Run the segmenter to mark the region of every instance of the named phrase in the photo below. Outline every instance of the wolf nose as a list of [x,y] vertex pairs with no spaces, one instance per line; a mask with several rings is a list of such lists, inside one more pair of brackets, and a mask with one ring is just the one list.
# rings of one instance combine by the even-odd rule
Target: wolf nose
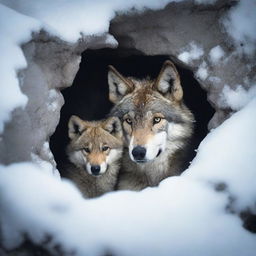
[[135,160],[143,160],[146,154],[146,150],[145,148],[140,146],[136,146],[132,151],[132,154]]
[[92,174],[96,176],[99,175],[100,171],[100,166],[98,165],[93,165],[92,164],[91,169]]

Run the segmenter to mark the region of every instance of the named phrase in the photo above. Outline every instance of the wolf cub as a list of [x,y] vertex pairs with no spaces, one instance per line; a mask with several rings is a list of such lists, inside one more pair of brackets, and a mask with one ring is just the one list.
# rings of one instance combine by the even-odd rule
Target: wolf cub
[[100,121],[85,121],[76,116],[72,116],[69,121],[68,125],[70,142],[67,147],[66,152],[70,163],[65,167],[64,176],[74,181],[74,182],[81,191],[85,197],[89,197],[90,198],[99,196],[107,192],[114,190],[117,181],[122,153],[123,144],[122,139],[122,130],[120,120],[116,117],[109,117],[108,119]]

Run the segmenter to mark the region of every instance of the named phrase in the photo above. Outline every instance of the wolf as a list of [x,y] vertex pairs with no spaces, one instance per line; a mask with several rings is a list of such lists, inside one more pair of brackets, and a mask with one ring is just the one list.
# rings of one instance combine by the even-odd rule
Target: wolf
[[183,92],[178,72],[174,64],[168,59],[163,65],[157,78],[153,80],[148,79],[140,80],[130,77],[125,77],[118,72],[113,66],[109,66],[108,76],[109,92],[109,99],[114,105],[110,113],[111,116],[117,116],[121,121],[125,137],[124,154],[117,189],[122,190],[141,190],[149,186],[157,186],[161,181],[167,177],[180,174],[184,165],[184,160],[189,143],[193,133],[193,129],[195,120],[193,114],[183,102]]
[[68,133],[70,141],[66,149],[67,156],[70,162],[65,168],[64,177],[68,178],[74,181],[74,182],[81,191],[85,197],[90,198],[99,196],[107,192],[114,190],[116,185],[118,175],[120,167],[120,160],[122,156],[123,148],[123,140],[121,123],[117,117],[109,117],[108,119],[99,121],[85,121],[76,116],[71,116],[71,117],[68,123]]

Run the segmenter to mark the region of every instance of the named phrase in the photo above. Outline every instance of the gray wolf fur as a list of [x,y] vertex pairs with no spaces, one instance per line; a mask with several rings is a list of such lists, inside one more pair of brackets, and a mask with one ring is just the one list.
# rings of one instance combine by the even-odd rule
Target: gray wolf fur
[[73,181],[81,191],[85,197],[96,197],[110,191],[113,191],[116,185],[118,175],[120,167],[120,160],[122,156],[123,141],[122,136],[122,128],[119,119],[114,116],[102,121],[94,121],[90,122],[81,120],[78,116],[72,116],[69,121],[68,125],[70,142],[67,147],[66,151],[70,162],[65,168],[65,176]]
[[189,141],[193,133],[193,127],[194,117],[190,110],[186,107],[183,101],[183,93],[178,72],[171,61],[166,61],[163,66],[156,80],[138,80],[134,78],[122,76],[113,66],[109,66],[108,78],[109,88],[109,100],[115,104],[110,114],[117,117],[121,120],[125,139],[125,148],[119,180],[117,189],[140,190],[149,186],[156,186],[165,178],[171,176],[180,174],[182,170],[183,161]]

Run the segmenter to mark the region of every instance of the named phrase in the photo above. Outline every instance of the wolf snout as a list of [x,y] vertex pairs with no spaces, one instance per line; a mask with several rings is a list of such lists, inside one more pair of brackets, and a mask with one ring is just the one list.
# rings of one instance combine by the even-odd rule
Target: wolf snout
[[146,148],[145,148],[141,146],[137,146],[133,148],[132,153],[133,156],[136,161],[143,161],[146,155]]
[[100,169],[102,168],[98,165],[92,165],[91,168],[91,173],[96,176],[100,174]]

